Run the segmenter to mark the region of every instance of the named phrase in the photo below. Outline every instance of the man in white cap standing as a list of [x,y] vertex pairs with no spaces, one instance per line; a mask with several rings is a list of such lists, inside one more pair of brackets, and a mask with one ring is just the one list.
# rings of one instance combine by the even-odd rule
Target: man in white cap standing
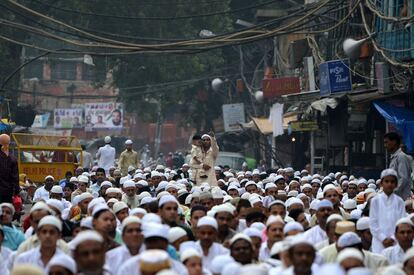
[[119,166],[121,170],[122,176],[126,176],[128,172],[128,167],[131,166],[137,168],[139,167],[139,159],[138,154],[137,152],[133,150],[132,146],[133,144],[132,140],[129,139],[125,141],[125,148],[126,148],[120,155],[118,165]]
[[105,144],[104,146],[99,148],[96,154],[96,158],[98,159],[98,166],[104,168],[107,175],[109,174],[109,169],[114,165],[115,159],[115,155],[116,153],[115,148],[110,145],[111,141],[111,137],[107,135],[104,139]]
[[33,248],[28,251],[21,254],[15,259],[14,265],[25,263],[26,264],[32,264],[38,266],[44,270],[45,270],[47,265],[53,256],[63,254],[65,253],[57,247],[57,242],[61,237],[62,224],[60,220],[53,216],[49,215],[42,218],[38,224],[37,235],[40,242],[40,246]]
[[33,201],[37,202],[41,200],[45,201],[49,199],[50,197],[50,192],[54,184],[54,177],[50,175],[48,175],[47,177],[46,175],[44,182],[44,186],[41,187],[36,190],[33,197]]

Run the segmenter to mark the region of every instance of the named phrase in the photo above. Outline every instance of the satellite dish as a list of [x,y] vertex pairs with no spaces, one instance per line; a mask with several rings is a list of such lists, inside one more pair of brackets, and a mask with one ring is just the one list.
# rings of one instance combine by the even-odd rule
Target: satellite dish
[[211,85],[214,91],[218,92],[221,88],[224,82],[223,80],[219,78],[216,78],[212,80]]
[[370,39],[370,37],[365,38],[360,40],[356,40],[351,38],[346,39],[343,43],[343,49],[345,54],[350,58],[354,60],[357,59],[360,55],[360,49],[361,45],[365,43],[366,41]]
[[264,96],[263,91],[256,91],[254,95],[256,101],[261,102],[259,103],[263,102]]

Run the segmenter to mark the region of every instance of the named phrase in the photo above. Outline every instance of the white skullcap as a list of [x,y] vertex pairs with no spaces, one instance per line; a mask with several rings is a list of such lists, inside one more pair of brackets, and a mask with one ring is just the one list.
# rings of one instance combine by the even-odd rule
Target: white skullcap
[[251,227],[249,228],[253,228],[258,230],[262,232],[265,228],[266,230],[266,225],[263,223],[259,222],[255,222],[249,226]]
[[78,182],[87,183],[89,183],[89,178],[87,176],[81,175],[78,177]]
[[245,229],[244,229],[242,233],[250,237],[250,238],[255,237],[262,239],[262,235],[261,231],[260,231],[256,228],[250,227]]
[[271,202],[270,202],[267,208],[270,208],[274,205],[281,205],[285,207],[286,209],[286,206],[284,202],[280,200],[275,200]]
[[403,263],[404,263],[412,258],[414,258],[414,247],[411,247],[411,248],[407,250],[404,256]]
[[357,220],[359,220],[361,218],[362,214],[362,210],[358,209],[355,209],[351,211],[350,215],[350,219]]
[[249,198],[249,201],[252,207],[255,206],[253,205],[259,202],[262,202],[261,198],[259,196],[255,196],[251,195]]
[[129,216],[125,218],[122,222],[122,227],[124,231],[125,227],[129,225],[129,224],[136,223],[141,225],[141,219],[135,216]]
[[397,227],[402,224],[407,224],[413,226],[414,226],[414,224],[410,218],[406,217],[402,218],[400,218],[396,223],[396,227]]
[[191,204],[191,202],[193,198],[193,194],[191,194],[187,196],[185,200],[184,204],[187,205]]
[[109,136],[105,136],[104,141],[106,143],[110,143],[111,141],[111,137]]
[[227,203],[225,204],[218,205],[213,207],[212,209],[216,214],[221,212],[225,212],[230,214],[233,215],[234,215],[234,210],[231,206],[231,205]]
[[74,182],[78,182],[78,178],[76,177],[71,177],[69,181],[69,182],[73,183]]
[[159,200],[158,206],[161,207],[165,204],[171,202],[173,202],[177,204],[178,206],[179,204],[176,198],[172,195],[171,196],[168,192],[168,196],[167,194],[161,197]]
[[360,260],[362,263],[364,260],[364,256],[363,256],[362,252],[357,249],[353,248],[344,248],[346,249],[341,250],[338,255],[337,258],[337,263],[341,263],[343,261],[349,258],[352,258]]
[[199,252],[194,248],[187,248],[189,249],[185,249],[182,253],[180,250],[180,258],[181,262],[184,262],[190,258],[195,257],[200,258],[201,260],[202,256],[200,252]]
[[76,274],[77,272],[77,267],[75,262],[72,258],[67,255],[63,253],[53,256],[52,258],[47,265],[46,270],[47,270],[46,274],[49,274],[49,269],[50,271],[51,267],[57,266],[62,267],[68,270],[73,274]]
[[169,227],[168,226],[163,224],[150,222],[151,223],[143,223],[143,234],[145,239],[154,237],[161,238],[168,240]]
[[42,226],[47,225],[51,225],[57,228],[59,231],[60,233],[62,230],[62,222],[57,218],[51,215],[49,215],[44,217],[39,221],[38,228],[39,230]]
[[130,217],[131,216],[135,216],[137,214],[141,214],[146,215],[147,213],[147,211],[145,209],[141,208],[133,208],[135,209],[131,209],[129,212]]
[[333,205],[332,202],[331,202],[328,200],[324,199],[320,201],[319,202],[317,206],[317,210],[318,210],[323,207],[329,208],[333,209]]
[[96,218],[95,216],[99,213],[103,211],[108,211],[112,213],[113,213],[106,203],[103,203],[96,205],[93,210],[92,213],[92,217],[95,218]]
[[319,209],[318,208],[319,200],[315,199],[316,200],[312,200],[312,202],[310,204],[310,209],[315,210]]
[[294,204],[300,204],[303,208],[304,204],[302,200],[298,198],[292,197],[293,198],[289,198],[286,202],[286,207],[288,208],[292,206]]
[[114,203],[113,207],[112,208],[114,213],[116,214],[120,211],[124,209],[128,209],[129,208],[128,206],[125,202],[122,201]]
[[346,232],[340,236],[337,242],[338,247],[343,248],[356,245],[361,243],[361,239],[360,238],[356,233],[352,232]]
[[115,193],[120,194],[122,193],[120,189],[118,188],[111,187],[107,189],[105,193],[105,195],[107,195],[111,193]]
[[290,197],[294,197],[298,196],[299,192],[298,194],[298,191],[294,190],[292,190],[288,192],[287,196]]
[[103,181],[100,186],[101,186],[101,188],[104,186],[112,187],[112,183],[108,181]]
[[251,185],[253,185],[257,187],[257,184],[253,181],[249,181],[245,184],[245,188],[246,188]]
[[55,208],[59,210],[59,211],[61,214],[64,209],[65,208],[63,202],[59,200],[55,199],[48,199],[46,202],[46,204]]
[[157,171],[152,171],[151,174],[151,178],[156,177],[161,177],[161,174]]
[[183,237],[188,235],[187,234],[186,232],[183,228],[179,227],[173,227],[169,229],[168,236],[168,240],[170,244],[174,243],[174,242]]
[[127,188],[136,187],[136,183],[132,180],[128,180],[124,182],[123,187],[123,188]]
[[343,205],[344,209],[348,210],[352,209],[356,209],[357,208],[357,204],[355,200],[353,199],[348,199],[344,201]]
[[[396,265],[391,265],[386,267],[382,270],[381,275],[406,275],[406,274],[402,269],[400,266]],[[355,275],[357,275],[356,273]]]
[[320,179],[316,178],[314,178],[313,180],[312,178],[311,185],[313,185],[314,183],[318,183],[316,184],[321,185],[321,183]]
[[312,186],[308,183],[307,183],[302,186],[301,187],[301,191],[302,191],[307,188],[312,189]]
[[397,178],[398,178],[398,176],[397,172],[393,169],[389,168],[390,169],[386,169],[381,172],[381,179],[382,179],[387,176],[393,176]]
[[101,204],[106,204],[106,202],[104,198],[103,197],[99,197],[97,198],[93,198],[89,204],[88,205],[88,209],[93,209],[96,205]]
[[161,217],[153,213],[149,213],[147,214],[142,218],[142,222],[143,224],[148,223],[157,223],[161,224],[162,222]]
[[78,202],[80,202],[84,200],[89,198],[93,198],[93,195],[88,192],[85,192],[81,194],[78,196]]
[[76,250],[77,247],[81,244],[86,241],[93,241],[97,242],[102,243],[104,242],[103,238],[100,234],[95,231],[91,230],[85,230],[87,231],[82,231],[79,233],[77,235],[71,242],[70,245],[71,250]]
[[217,255],[212,261],[210,265],[210,269],[213,274],[221,274],[225,266],[235,261],[230,255]]
[[147,197],[151,197],[151,194],[149,192],[145,191],[141,193],[138,195],[138,199],[140,202],[143,198]]
[[93,218],[90,216],[86,217],[85,217],[81,220],[80,225],[80,227],[87,228],[92,230],[93,228]]
[[142,206],[146,204],[150,203],[157,200],[155,199],[157,198],[148,197],[144,197],[140,202],[140,206]]
[[114,204],[120,201],[116,200],[118,199],[112,198],[108,200],[107,203],[109,206],[109,203],[113,203]]
[[266,223],[266,227],[269,227],[271,224],[279,222],[280,223],[285,224],[285,223],[281,216],[277,215],[278,216],[272,215],[270,216],[269,216]]
[[56,185],[52,187],[50,192],[52,193],[59,194],[63,194],[63,190],[61,186],[57,185]]
[[236,234],[231,238],[229,242],[230,246],[231,246],[238,240],[245,240],[251,244],[252,244],[252,241],[250,237],[242,233],[238,233]]
[[125,145],[132,145],[133,144],[132,140],[129,139],[125,141]]
[[48,179],[52,179],[54,181],[55,180],[53,176],[51,175],[47,175],[44,180],[46,181]]
[[162,190],[165,190],[166,186],[167,188],[168,182],[166,181],[161,181],[156,188],[156,192],[158,192]]
[[[52,211],[49,206],[45,203],[40,201],[41,202],[37,202],[30,210],[30,214],[36,211],[42,210],[47,212],[52,213]],[[6,206],[6,204],[0,204],[0,207]],[[14,214],[14,207],[12,207],[12,211]],[[14,206],[13,205],[9,204],[8,204],[9,205]],[[11,208],[9,206],[7,207]]]
[[217,222],[214,218],[207,216],[203,216],[205,217],[200,218],[197,223],[197,228],[204,226],[208,226],[212,227],[217,230],[218,230],[218,226]]
[[249,200],[251,194],[247,192],[246,192],[241,195],[241,199]]
[[[14,206],[12,205],[14,204],[8,203],[1,203],[0,206],[0,210],[2,207],[6,207],[10,209],[12,213],[12,216],[14,216],[15,210]],[[50,211],[50,210],[51,209],[47,210]],[[32,213],[32,211],[29,212]]]
[[237,262],[233,262],[228,264],[223,268],[221,275],[238,275],[241,267],[243,266],[239,263]]
[[328,184],[324,187],[323,192],[324,196],[325,194],[328,190],[333,190],[337,191],[335,185],[331,184]]
[[176,191],[178,189],[176,185],[177,184],[175,184],[171,182],[167,184],[165,188],[165,190],[167,190],[171,188],[175,189]]
[[337,214],[331,214],[327,219],[326,224],[330,223],[332,221],[344,221],[344,219],[341,215]]
[[299,223],[295,221],[291,221],[293,222],[288,222],[284,227],[283,232],[285,235],[290,232],[293,231],[297,231],[304,232],[304,230],[303,226]]
[[213,187],[211,191],[211,192],[213,199],[220,199],[224,198],[222,190],[218,187]]
[[363,217],[359,219],[356,224],[356,230],[361,231],[365,230],[370,229],[369,221],[369,217]]

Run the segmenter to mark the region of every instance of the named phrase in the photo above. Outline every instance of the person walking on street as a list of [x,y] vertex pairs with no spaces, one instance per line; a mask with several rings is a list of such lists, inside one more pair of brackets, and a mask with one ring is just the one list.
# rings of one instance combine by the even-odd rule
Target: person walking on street
[[10,155],[9,151],[10,137],[6,134],[0,134],[0,148],[1,146],[0,153],[0,203],[6,202],[11,203],[13,194],[16,194],[20,192],[19,181],[18,168],[16,159]]
[[[86,152],[86,147],[85,145],[81,145],[82,151],[82,162],[83,170],[87,172],[92,168],[93,164],[93,159],[92,154],[87,151]],[[81,158],[81,154],[78,154],[78,162],[80,163],[81,161],[80,156]]]
[[215,163],[218,156],[219,150],[213,131],[208,134],[204,134],[202,137],[202,149],[204,157],[202,163],[202,168],[205,173],[207,177],[198,179],[196,184],[200,184],[203,182],[208,182],[210,186],[217,186],[217,181],[214,169]]
[[137,152],[133,150],[132,146],[133,144],[132,140],[129,139],[125,141],[125,145],[126,149],[120,154],[119,161],[119,168],[120,166],[122,176],[126,176],[128,173],[128,167],[131,166],[135,168],[139,168],[139,159],[138,154]]
[[115,148],[110,145],[111,141],[111,137],[107,135],[104,139],[105,143],[105,146],[99,148],[97,154],[96,152],[96,157],[98,160],[98,166],[104,168],[106,174],[109,175],[109,169],[114,165],[115,159],[115,155],[116,153]]
[[412,171],[411,162],[412,162],[411,157],[404,153],[400,147],[401,143],[401,138],[396,132],[390,132],[384,135],[384,146],[387,151],[390,155],[390,163],[389,167],[397,172],[398,183],[397,187],[394,192],[404,200],[410,197],[412,193],[411,190],[413,187],[413,182],[411,176]]

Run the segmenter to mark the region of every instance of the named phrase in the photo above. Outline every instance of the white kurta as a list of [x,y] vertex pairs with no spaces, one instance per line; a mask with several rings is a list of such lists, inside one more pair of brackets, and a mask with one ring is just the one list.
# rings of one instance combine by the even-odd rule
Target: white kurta
[[394,194],[388,196],[384,193],[380,193],[374,197],[371,201],[369,217],[370,229],[373,236],[372,243],[372,252],[380,254],[384,248],[382,243],[384,239],[389,238],[394,238],[395,226],[396,222],[401,218],[406,216],[404,201],[398,196]]
[[0,250],[1,248],[0,254],[3,260],[3,263],[6,265],[4,266],[8,266],[9,260],[12,257],[10,257],[13,252],[12,250],[6,247],[2,246],[1,246]]
[[200,242],[201,241],[197,241],[195,244],[195,248],[203,255],[202,262],[204,268],[210,271],[211,271],[211,264],[213,260],[216,256],[222,255],[226,255],[230,254],[230,251],[222,245],[218,243],[213,243],[211,247],[209,249],[208,256],[204,255]]
[[43,200],[45,201],[49,199],[50,195],[49,191],[46,190],[44,186],[43,186],[39,188],[35,191],[33,198],[33,201],[36,202],[41,201],[39,200]]
[[115,160],[115,156],[116,152],[114,147],[113,147],[108,144],[104,146],[99,148],[96,154],[96,158],[98,159],[98,166],[105,169],[106,174],[109,174],[109,171],[110,167],[114,166]]
[[[138,267],[139,267],[140,255],[138,255],[131,258],[125,262],[120,266],[116,267],[118,271],[116,274],[121,275],[126,275],[124,274],[131,275],[139,275],[141,274]],[[188,275],[188,272],[185,266],[181,263],[177,261],[170,259],[171,263],[171,269],[178,273],[176,274],[184,275]]]
[[304,233],[306,239],[312,243],[317,244],[323,241],[328,239],[328,237],[325,231],[321,229],[319,225],[316,225]]
[[[35,265],[39,267],[44,270],[46,269],[46,265],[44,265],[41,259],[40,247],[37,247],[32,249],[17,256],[14,262],[14,267],[18,264],[30,264]],[[64,252],[58,248],[57,248],[55,252],[54,256],[62,254],[64,254]]]
[[259,260],[260,262],[264,262],[268,259],[270,258],[270,249],[272,248],[268,248],[268,244],[267,242],[263,242],[261,245],[259,252]]
[[403,259],[405,254],[403,250],[398,243],[397,244],[391,247],[389,247],[383,250],[382,255],[386,257],[390,265],[399,264],[403,262]]
[[[131,255],[128,249],[125,244],[123,245],[118,247],[114,249],[109,250],[106,254],[106,260],[105,262],[113,274],[116,274],[120,266],[128,260],[135,256]],[[141,246],[141,250],[140,252],[144,249]]]

